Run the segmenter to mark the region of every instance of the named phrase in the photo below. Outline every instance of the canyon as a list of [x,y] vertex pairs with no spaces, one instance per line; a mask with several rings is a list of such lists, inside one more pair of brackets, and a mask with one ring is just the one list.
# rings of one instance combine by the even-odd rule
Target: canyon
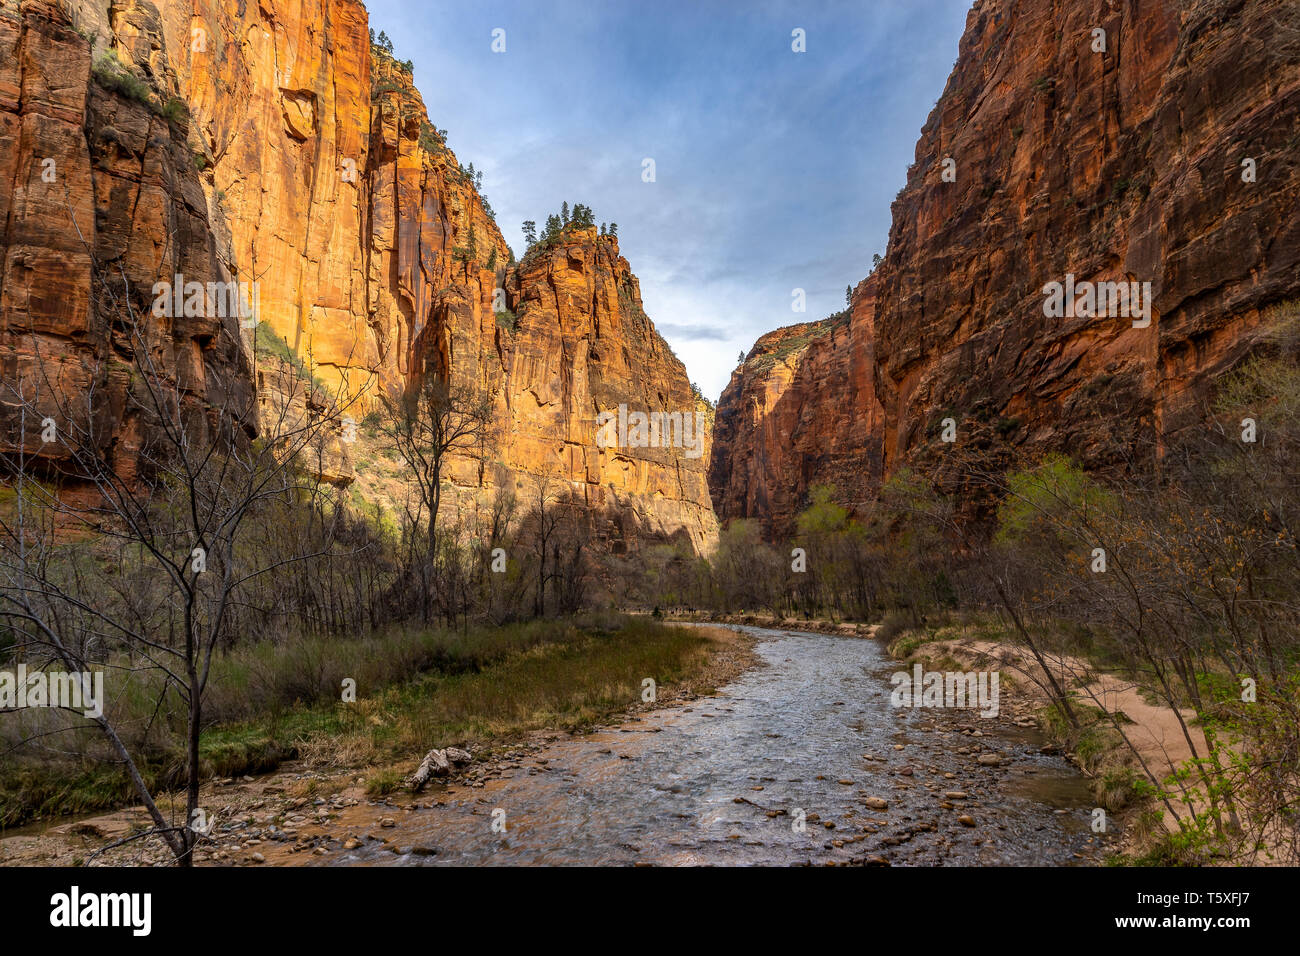
[[[1300,8],[1294,0],[974,0],[948,85],[927,120],[893,214],[888,246],[837,313],[759,336],[713,407],[655,326],[616,232],[568,201],[517,259],[474,172],[449,147],[436,102],[463,95],[473,111],[498,106],[445,63],[424,95],[358,0],[0,0],[0,287],[0,462],[17,478],[0,492],[0,661],[98,676],[91,724],[35,703],[1,709],[0,827],[140,798],[146,809],[65,829],[57,862],[82,864],[91,838],[123,862],[285,863],[1062,864],[1081,862],[1258,862],[1293,805],[1294,703],[1295,451],[1300,317]],[[1006,495],[1001,534],[987,547],[963,525],[1012,466],[1063,451],[1097,475],[1149,474],[1175,442],[1206,427],[1223,377],[1256,355],[1281,357],[1234,400],[1199,475],[1099,489],[1060,460]],[[449,386],[487,420],[435,467],[391,434],[428,385]],[[285,450],[275,419],[326,423],[317,448]],[[688,250],[709,223],[667,205],[671,244]],[[111,487],[55,437],[72,431],[111,464]],[[27,833],[0,849],[0,862],[50,862]],[[693,274],[648,257],[643,274],[685,288]],[[1261,442],[1238,446],[1232,429],[1258,406]],[[413,799],[436,764],[447,773],[433,803]],[[68,496],[83,526],[62,528],[48,505]],[[249,447],[283,455],[230,478]],[[1161,802],[1178,823],[1148,856]],[[682,307],[673,334],[716,334]],[[171,430],[183,453],[154,455],[156,433]],[[1105,707],[1110,678],[1131,701]],[[880,490],[898,476],[910,500]],[[153,376],[169,393],[149,409]],[[929,689],[967,688],[936,704]]]
[[[372,43],[365,6],[355,0],[308,0],[274,5],[217,0],[179,3],[2,0],[0,15],[0,178],[10,187],[1,190],[0,343],[4,378],[39,417],[57,415],[91,397],[97,438],[120,474],[134,475],[146,420],[133,393],[132,373],[147,352],[185,398],[202,406],[247,408],[245,428],[255,434],[259,409],[339,404],[355,422],[431,371],[476,390],[491,402],[496,442],[488,460],[459,451],[446,469],[458,510],[485,508],[496,487],[557,480],[601,515],[600,537],[616,549],[632,547],[639,536],[682,537],[697,551],[707,551],[717,532],[706,484],[706,460],[671,448],[597,448],[596,415],[621,403],[649,412],[702,410],[683,367],[644,312],[638,284],[614,237],[571,228],[558,243],[516,262],[476,184],[433,124],[406,65]],[[138,323],[141,335],[124,332],[123,312],[147,314],[155,281],[257,283],[259,325],[204,314]],[[343,485],[358,478],[346,429],[335,427],[318,462],[323,478]],[[59,447],[34,444],[9,398],[2,443],[58,462]]]
[[[1063,448],[1094,469],[1125,466],[1199,420],[1216,380],[1268,340],[1277,310],[1300,295],[1300,13],[1286,0],[1087,0],[1062,9],[1041,0],[975,0],[948,84],[926,122],[894,212],[887,252],[839,315],[764,334],[736,369],[714,413],[643,309],[638,283],[614,236],[574,227],[516,261],[475,181],[445,142],[404,64],[374,44],[359,0],[299,0],[295,3],[0,0],[0,274],[0,374],[42,417],[89,397],[105,454],[130,477],[147,427],[131,385],[143,346],[190,402],[250,408],[246,430],[257,433],[256,407],[342,401],[357,420],[432,371],[489,398],[497,438],[490,456],[455,455],[446,472],[458,510],[488,509],[495,490],[558,480],[600,515],[600,539],[621,552],[643,537],[685,539],[698,554],[712,550],[720,521],[755,517],[769,535],[787,532],[814,485],[826,484],[853,511],[868,509],[882,481],[906,465],[931,466],[945,453],[939,423],[953,418],[961,446],[991,457]],[[147,312],[153,282],[179,274],[192,281],[257,283],[260,325],[251,331],[230,317],[180,316],[147,325],[142,343],[123,333],[119,311]],[[599,413],[623,406],[648,412],[696,412],[710,421],[702,459],[673,447],[604,447],[595,440]],[[1150,283],[1151,325],[1044,308],[1044,289],[1070,276],[1082,283]],[[318,465],[323,478],[383,498],[357,462],[365,454],[334,429]],[[36,445],[9,401],[0,415],[0,444],[57,460],[58,448]]]
[[[770,534],[788,532],[813,485],[832,485],[842,503],[861,511],[886,477],[909,464],[930,470],[954,446],[989,458],[1062,449],[1094,469],[1119,468],[1158,452],[1171,436],[1199,421],[1217,379],[1266,342],[1281,307],[1300,296],[1300,8],[1283,0],[1092,0],[1064,5],[1028,0],[978,0],[970,11],[955,67],[921,134],[906,184],[895,201],[887,254],[868,279],[856,287],[847,317],[773,331],[759,339],[719,399],[710,476],[719,519],[756,518]],[[1088,282],[1152,283],[1152,324],[1080,314],[1050,317],[1044,307],[1046,286],[1071,275]],[[957,424],[955,446],[940,442],[940,423],[949,417]]]

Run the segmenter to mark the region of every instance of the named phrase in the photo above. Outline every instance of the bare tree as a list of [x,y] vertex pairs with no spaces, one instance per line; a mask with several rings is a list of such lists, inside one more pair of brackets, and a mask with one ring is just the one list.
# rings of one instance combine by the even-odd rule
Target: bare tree
[[530,498],[532,507],[525,520],[525,530],[535,562],[536,586],[534,597],[534,615],[539,618],[545,615],[547,586],[554,572],[550,553],[557,545],[561,515],[558,503],[561,491],[553,468],[537,479]]
[[[92,297],[98,314],[107,316],[111,348],[92,350],[81,359],[81,388],[65,387],[66,364],[38,353],[31,369],[0,384],[3,413],[11,434],[0,457],[0,473],[13,490],[12,505],[0,514],[0,619],[17,638],[17,652],[59,662],[70,671],[161,675],[158,711],[175,696],[183,708],[185,747],[185,817],[179,821],[163,813],[111,709],[93,718],[154,822],[147,834],[161,836],[179,864],[190,865],[199,838],[200,735],[214,652],[228,634],[231,612],[251,582],[280,568],[320,554],[330,541],[329,529],[313,538],[319,550],[307,554],[290,547],[277,554],[245,546],[252,532],[273,512],[318,500],[322,490],[318,476],[300,466],[324,431],[340,421],[340,402],[295,402],[292,393],[274,407],[260,407],[252,389],[200,388],[170,357],[189,344],[171,340],[177,331],[165,318],[143,312],[124,272],[112,275],[92,256]],[[147,587],[96,590],[96,559],[130,563]],[[120,356],[130,359],[125,407],[109,409],[102,391]],[[220,346],[239,356],[237,320],[228,316],[219,325]],[[122,421],[133,421],[139,443],[133,454],[116,440]]]
[[480,390],[430,373],[400,396],[383,395],[385,415],[379,430],[389,447],[396,451],[409,468],[409,475],[414,484],[415,510],[408,512],[408,523],[413,537],[423,532],[423,549],[416,549],[412,540],[407,553],[418,566],[421,596],[421,613],[426,624],[431,618],[436,597],[434,584],[435,568],[440,553],[438,534],[444,475],[450,456],[461,454],[476,454],[482,463],[491,445],[493,416],[490,397]]

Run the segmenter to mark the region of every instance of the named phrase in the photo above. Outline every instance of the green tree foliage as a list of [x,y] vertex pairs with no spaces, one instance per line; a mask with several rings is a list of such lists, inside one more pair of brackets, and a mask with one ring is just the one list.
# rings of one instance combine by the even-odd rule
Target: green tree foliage
[[478,263],[478,246],[476,229],[472,220],[468,232],[465,246],[457,246],[453,248],[453,258],[468,265]]
[[[995,538],[996,542],[1024,544],[1032,536],[1054,526],[1054,522],[1064,513],[1071,513],[1084,523],[1104,517],[1113,517],[1115,510],[1115,498],[1063,455],[1049,455],[1041,462],[1026,469],[1014,472],[1007,477],[1007,494],[998,507],[998,527]],[[1064,544],[1058,537],[1052,542],[1058,546]]]
[[[529,220],[524,222],[524,234],[527,245],[525,256],[530,252],[543,250],[553,247],[571,230],[596,228],[596,221],[591,207],[581,203],[569,204],[566,200],[562,205],[560,213],[548,216],[540,235],[536,231],[535,221]],[[610,224],[608,235],[615,235],[616,225]]]

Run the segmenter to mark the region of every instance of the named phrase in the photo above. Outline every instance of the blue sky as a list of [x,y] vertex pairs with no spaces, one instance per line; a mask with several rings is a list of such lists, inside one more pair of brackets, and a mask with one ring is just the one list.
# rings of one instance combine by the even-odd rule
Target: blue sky
[[[566,200],[591,205],[597,221],[617,221],[622,252],[639,278],[646,311],[708,397],[716,400],[737,362],[758,336],[780,326],[819,318],[843,308],[845,288],[870,272],[872,255],[886,251],[892,200],[902,185],[921,129],[952,68],[970,0],[744,0],[435,0],[368,0],[371,26],[389,33],[398,59],[411,59],[433,124],[449,131],[448,141],[461,162],[483,170],[483,189],[515,254],[523,254],[522,220],[542,222]],[[806,313],[792,311],[793,289],[806,290]],[[805,30],[806,53],[792,52],[792,30]],[[655,160],[656,182],[642,182],[643,159]],[[505,30],[505,53],[492,52],[493,29]]]

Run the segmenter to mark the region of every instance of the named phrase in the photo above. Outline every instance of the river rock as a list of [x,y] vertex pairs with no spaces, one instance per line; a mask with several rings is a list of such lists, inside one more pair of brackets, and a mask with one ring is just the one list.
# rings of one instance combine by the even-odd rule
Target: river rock
[[888,809],[888,801],[879,797],[872,796],[864,799],[864,804],[871,809],[882,810]]

